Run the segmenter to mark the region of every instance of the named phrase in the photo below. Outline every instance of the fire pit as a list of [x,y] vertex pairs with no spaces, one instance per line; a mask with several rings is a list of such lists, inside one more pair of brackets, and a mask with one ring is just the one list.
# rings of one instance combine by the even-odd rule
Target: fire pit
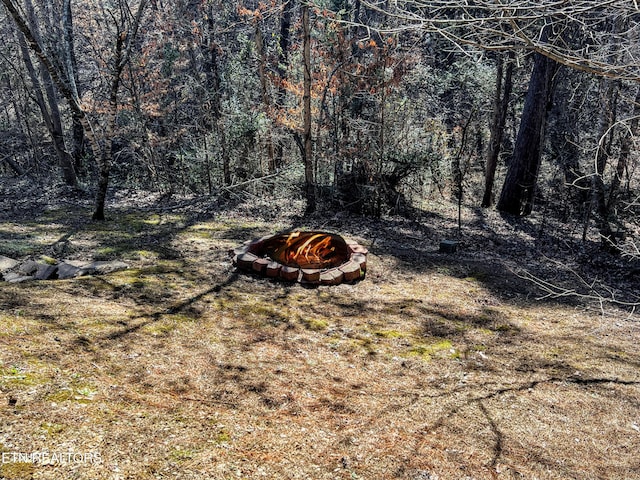
[[242,270],[260,274],[267,277],[312,284],[334,285],[344,282],[351,282],[364,278],[366,270],[366,257],[368,250],[356,242],[332,233],[315,231],[309,232],[294,231],[289,233],[277,234],[246,242],[241,246],[231,251],[234,265]]

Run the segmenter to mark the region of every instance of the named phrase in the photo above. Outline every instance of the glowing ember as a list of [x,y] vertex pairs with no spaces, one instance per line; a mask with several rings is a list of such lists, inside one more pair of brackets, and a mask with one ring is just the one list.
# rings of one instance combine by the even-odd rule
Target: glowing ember
[[325,232],[304,232],[297,231],[265,237],[248,243],[231,251],[234,265],[241,269],[258,273],[274,278],[291,281],[295,280],[307,283],[336,284],[346,281],[358,280],[364,277],[366,270],[366,259],[367,249],[353,241],[347,240],[338,235]]

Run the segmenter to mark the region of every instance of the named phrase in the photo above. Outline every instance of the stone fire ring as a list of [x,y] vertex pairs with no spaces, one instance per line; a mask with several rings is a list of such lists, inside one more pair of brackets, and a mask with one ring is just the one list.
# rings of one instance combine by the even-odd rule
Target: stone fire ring
[[310,232],[291,232],[272,235],[249,241],[230,251],[233,263],[238,269],[270,278],[316,285],[335,285],[345,282],[355,282],[365,277],[368,249],[355,241],[332,233],[314,231]]

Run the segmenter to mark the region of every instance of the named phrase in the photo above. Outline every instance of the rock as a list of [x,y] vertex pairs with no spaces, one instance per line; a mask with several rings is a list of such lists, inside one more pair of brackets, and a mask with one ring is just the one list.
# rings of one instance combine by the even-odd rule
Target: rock
[[6,282],[11,283],[21,283],[34,280],[34,277],[32,276],[23,275],[19,273],[14,272],[10,272],[3,275]]
[[357,243],[348,243],[348,246],[352,252],[357,253],[363,254],[364,255],[368,254],[368,249],[365,247]]
[[39,265],[38,263],[32,260],[28,260],[24,262],[19,266],[17,271],[25,276],[33,275],[37,270]]
[[351,256],[351,260],[356,262],[359,263],[361,270],[366,271],[367,258],[365,254],[359,253],[355,253]]
[[325,271],[321,273],[320,278],[320,283],[324,285],[337,285],[343,282],[344,278],[344,273],[337,268],[333,268],[335,269],[330,269]]
[[266,272],[267,267],[270,262],[270,260],[263,258],[259,258],[254,261],[252,265],[252,269],[256,272],[263,274]]
[[236,257],[243,254],[248,252],[250,248],[248,244],[246,244],[239,247],[233,249],[229,252],[232,257]]
[[127,263],[120,261],[110,261],[108,262],[94,262],[96,273],[102,274],[113,273],[119,271],[125,270],[129,268],[129,266]]
[[119,261],[96,261],[91,263],[80,268],[78,272],[77,271],[77,276],[81,276],[97,274],[104,274],[111,273],[127,269],[129,267],[126,263]]
[[275,261],[270,261],[268,265],[267,266],[266,272],[266,276],[271,278],[275,278],[279,276],[282,265],[279,263]]
[[305,282],[314,283],[318,283],[320,280],[321,274],[321,270],[319,269],[301,269],[302,275],[302,280]]
[[352,260],[338,267],[341,272],[342,271],[344,275],[344,281],[349,282],[357,280],[364,276],[364,272],[362,270],[359,262]]
[[299,275],[300,269],[293,267],[286,266],[282,266],[280,270],[280,277],[284,280],[290,281],[294,281],[297,280]]
[[8,257],[0,255],[0,272],[4,272],[12,269],[16,267],[19,263],[18,261]]
[[259,258],[255,255],[250,253],[244,253],[237,256],[236,261],[238,268],[246,270],[252,270],[253,266],[253,262]]
[[49,280],[57,278],[58,265],[38,264],[37,272],[33,275],[36,280]]
[[14,272],[8,272],[3,274],[3,279],[8,282],[10,282],[13,280],[22,276],[21,274]]
[[67,279],[72,278],[76,276],[80,270],[80,268],[69,263],[64,263],[58,264],[58,279]]

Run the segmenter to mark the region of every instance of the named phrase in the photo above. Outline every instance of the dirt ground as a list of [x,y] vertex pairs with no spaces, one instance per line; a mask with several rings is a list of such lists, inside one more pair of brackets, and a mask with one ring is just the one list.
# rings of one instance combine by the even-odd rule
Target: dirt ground
[[[151,197],[122,193],[111,201],[107,223],[91,222],[89,201],[46,197],[40,204],[0,203],[0,253],[15,258],[119,259],[129,263],[130,269],[110,275],[0,286],[0,478],[7,479],[495,479],[640,479],[640,323],[635,310],[588,298],[600,291],[633,304],[638,289],[636,267],[623,258],[596,254],[597,244],[576,241],[580,225],[552,224],[541,216],[515,222],[488,211],[465,209],[460,249],[455,255],[438,253],[438,241],[457,236],[454,209],[436,203],[418,219],[369,219],[341,214],[301,217],[302,206],[287,199],[264,201],[251,198],[156,201]],[[359,283],[313,288],[267,280],[235,271],[227,251],[248,239],[291,228],[327,229],[356,239],[369,248],[367,277]],[[530,279],[544,280],[578,294],[538,300],[544,293]]]

